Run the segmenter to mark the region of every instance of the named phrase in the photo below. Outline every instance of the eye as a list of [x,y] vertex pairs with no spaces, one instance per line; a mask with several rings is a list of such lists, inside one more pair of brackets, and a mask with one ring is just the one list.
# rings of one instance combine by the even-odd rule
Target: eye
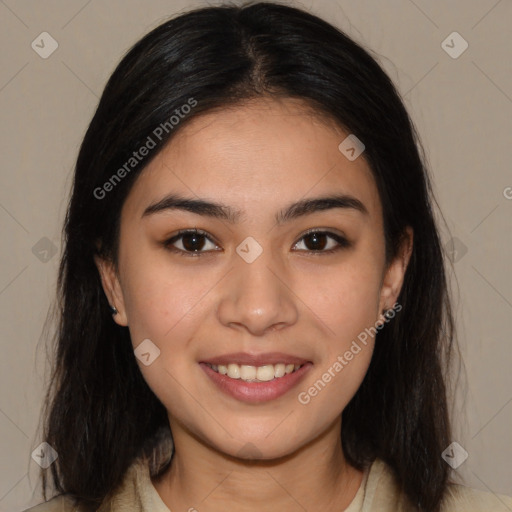
[[[164,247],[183,256],[197,257],[203,255],[208,252],[221,250],[204,231],[196,229],[189,229],[185,230],[180,230],[177,234],[163,242]],[[329,253],[333,253],[344,248],[350,247],[351,243],[343,237],[335,233],[329,231],[315,230],[310,230],[293,246],[295,248],[302,243],[306,249],[297,249],[300,251],[322,254]],[[210,242],[210,247],[207,246]]]
[[[199,256],[204,253],[219,247],[207,236],[207,233],[201,230],[195,229],[189,229],[187,230],[180,230],[178,234],[163,242],[163,244],[166,248],[183,256]],[[204,249],[208,245],[208,241],[213,247]]]
[[306,247],[306,252],[315,253],[332,253],[351,246],[350,242],[343,237],[333,232],[317,230],[312,230],[303,235],[299,242],[295,243],[295,247],[301,243]]

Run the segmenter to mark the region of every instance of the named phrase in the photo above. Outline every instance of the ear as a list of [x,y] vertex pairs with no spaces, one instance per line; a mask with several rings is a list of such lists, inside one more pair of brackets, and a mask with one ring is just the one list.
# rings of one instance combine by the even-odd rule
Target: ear
[[99,272],[104,292],[109,302],[109,304],[117,309],[118,313],[113,316],[114,321],[119,325],[124,326],[128,325],[123,294],[117,271],[114,264],[109,260],[102,258],[98,255],[94,255],[94,260]]
[[404,231],[399,249],[396,255],[388,266],[382,281],[379,304],[379,318],[382,322],[385,318],[381,313],[392,308],[396,302],[401,290],[403,284],[406,271],[412,253],[413,243],[413,231],[411,227],[407,226]]

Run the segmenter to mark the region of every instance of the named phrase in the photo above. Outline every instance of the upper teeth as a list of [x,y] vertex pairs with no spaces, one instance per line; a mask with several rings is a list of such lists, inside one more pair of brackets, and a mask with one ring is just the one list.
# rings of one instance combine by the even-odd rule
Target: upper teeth
[[258,367],[246,365],[240,365],[233,363],[226,365],[214,365],[207,363],[214,371],[234,379],[240,379],[246,381],[269,381],[275,378],[279,378],[296,370],[302,366],[300,365],[278,363],[274,365],[270,364]]

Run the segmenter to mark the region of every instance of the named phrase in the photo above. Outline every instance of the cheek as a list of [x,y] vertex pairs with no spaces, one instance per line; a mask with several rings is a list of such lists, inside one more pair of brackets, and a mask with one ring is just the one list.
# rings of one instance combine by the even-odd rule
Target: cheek
[[[377,301],[379,289],[379,275],[359,265],[348,265],[324,279],[318,279],[310,283],[308,299],[313,306],[315,316],[323,320],[326,336],[319,352],[320,359],[311,378],[301,388],[297,397],[298,402],[309,411],[316,411],[316,416],[332,422],[348,404],[359,388],[368,369],[374,349],[375,335],[374,329],[377,318]],[[318,428],[322,428],[322,422],[319,418],[315,423]]]
[[302,394],[297,397],[300,404],[322,412],[321,414],[332,419],[344,409],[359,387],[364,378],[371,360],[375,341],[373,329],[377,320],[381,262],[375,256],[367,252],[363,254],[355,252],[336,268],[318,269],[314,272],[303,272],[301,296],[307,297],[307,301],[317,318],[321,319],[326,337],[320,353],[321,358],[313,376],[300,390]]
[[[342,412],[356,393],[364,379],[370,363],[373,350],[373,341],[365,345],[357,342],[358,348],[354,352],[350,350],[333,355],[317,372],[314,378],[299,390],[297,400],[301,407],[315,418],[315,423],[319,429],[325,421],[334,421]],[[348,353],[352,355],[350,361],[346,357]]]
[[201,300],[209,288],[209,278],[198,278],[198,272],[191,267],[173,266],[166,262],[165,256],[156,258],[149,255],[144,259],[143,253],[126,263],[126,270],[127,279],[123,287],[123,292],[125,299],[125,304],[132,341],[135,346],[142,339],[147,338],[154,339],[159,346],[165,346],[168,339],[176,339],[176,333],[182,331],[184,326],[189,324],[201,312]]
[[159,355],[146,366],[141,359],[137,362],[144,379],[155,394],[168,410],[178,411],[187,409],[187,394],[183,392],[183,386],[195,375],[191,372],[198,371],[194,364],[185,364],[190,358],[190,344],[195,331],[201,324],[201,317],[204,317],[207,301],[201,300],[208,290],[209,279],[199,279],[196,272],[194,277],[191,270],[173,267],[163,259],[148,256],[144,262],[144,255],[140,253],[137,257],[127,261],[125,266],[127,278],[123,284],[123,290],[131,340],[134,349],[144,340],[149,339],[158,350],[151,348]]
[[330,267],[310,269],[301,272],[300,289],[296,294],[301,297],[305,297],[305,302],[322,322],[326,330],[326,335],[334,340],[330,345],[341,349],[368,326],[373,326],[377,320],[380,278],[379,263],[373,259],[369,258],[365,260],[354,253],[353,257],[349,258],[339,265]]

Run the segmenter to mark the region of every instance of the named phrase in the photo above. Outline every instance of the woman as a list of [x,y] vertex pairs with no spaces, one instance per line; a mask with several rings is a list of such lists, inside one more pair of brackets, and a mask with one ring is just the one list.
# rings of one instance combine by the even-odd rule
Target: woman
[[429,178],[414,128],[390,79],[369,54],[333,26],[299,9],[268,3],[213,7],[188,12],[156,28],[133,47],[111,76],[80,149],[65,228],[65,249],[60,268],[61,317],[53,385],[48,392],[44,438],[59,456],[49,468],[58,496],[32,510],[167,511],[269,510],[424,511],[512,510],[512,499],[452,484],[442,452],[453,449],[446,395],[448,366],[454,346],[453,321]]

